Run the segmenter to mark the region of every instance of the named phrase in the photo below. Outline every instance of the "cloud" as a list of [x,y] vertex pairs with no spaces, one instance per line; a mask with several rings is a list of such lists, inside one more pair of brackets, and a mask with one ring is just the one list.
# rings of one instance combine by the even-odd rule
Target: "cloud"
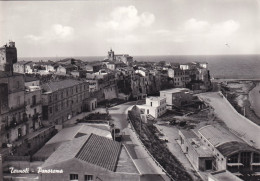
[[55,34],[56,35],[60,38],[62,39],[66,38],[70,36],[74,33],[74,29],[72,27],[60,25],[61,24],[56,24],[52,26],[52,28]]
[[112,43],[137,43],[142,42],[141,38],[134,35],[131,35],[130,34],[123,36],[119,36],[111,38],[109,38],[108,37],[107,42]]
[[74,28],[69,26],[64,26],[60,24],[53,24],[50,29],[47,30],[42,32],[41,35],[32,35],[34,34],[26,35],[25,38],[27,39],[35,42],[39,42],[39,41],[43,42],[58,41],[66,41],[71,40],[74,34]]
[[204,21],[200,21],[193,18],[191,19],[190,19],[184,23],[184,30],[187,31],[200,32],[204,32],[208,30],[209,30],[210,26],[210,24],[208,22]]
[[97,22],[97,27],[102,28],[109,29],[119,31],[131,31],[137,28],[142,27],[149,27],[154,22],[155,18],[155,17],[152,13],[146,12],[139,14],[137,9],[133,6],[130,6],[126,7],[118,7],[113,10],[110,14],[109,18]]
[[222,22],[211,24],[206,21],[201,21],[193,18],[188,20],[184,23],[184,24],[183,28],[187,34],[192,33],[200,33],[201,35],[212,36],[217,35],[222,36],[226,36],[230,35],[238,30],[240,26],[239,22],[237,22],[233,20],[229,20]]

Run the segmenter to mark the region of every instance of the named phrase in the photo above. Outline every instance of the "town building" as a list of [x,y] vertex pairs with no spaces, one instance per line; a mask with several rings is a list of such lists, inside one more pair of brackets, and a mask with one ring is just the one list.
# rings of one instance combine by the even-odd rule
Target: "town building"
[[102,62],[90,62],[85,65],[85,70],[88,72],[94,72],[94,73],[99,71],[99,70],[103,69],[103,65]]
[[40,86],[40,80],[34,77],[29,76],[25,76],[25,87],[32,86]]
[[57,150],[47,159],[41,167],[42,170],[62,170],[62,173],[56,174],[40,173],[39,176],[42,181],[54,181],[58,180],[71,181],[79,180],[94,181],[104,180],[111,181],[118,181],[122,180],[127,181],[140,180],[141,175],[139,173],[125,147],[120,143],[98,135],[92,133],[77,137],[72,140],[61,144]]
[[67,79],[62,81],[50,82],[42,85],[42,96],[43,124],[59,125],[63,125],[64,122],[78,114],[84,111],[87,111],[90,106],[94,110],[97,106],[97,102],[91,103],[94,105],[89,106],[89,101],[93,99],[90,98],[89,91],[88,82]]
[[121,62],[129,66],[133,64],[133,57],[128,55],[129,54],[115,54],[113,50],[111,48],[110,51],[108,53],[107,59],[111,61],[114,61]]
[[7,44],[1,47],[0,48],[0,71],[6,71],[13,72],[13,63],[14,65],[17,61],[17,50],[15,46],[15,42],[11,41],[10,40],[7,46]]
[[179,130],[180,141],[179,142],[180,145],[182,150],[192,164],[196,171],[210,171],[214,170],[213,166],[214,158],[212,153],[210,149],[202,143],[201,142],[199,138],[193,131],[189,130],[190,131],[184,130]]
[[63,75],[69,74],[73,71],[77,70],[79,68],[75,65],[69,64],[65,64],[63,65],[59,65],[56,70],[56,74]]
[[163,115],[166,111],[166,98],[158,97],[147,97],[146,100],[146,104],[144,105],[138,105],[138,107],[141,111],[142,114],[149,115],[154,116],[152,117],[157,118]]
[[227,170],[236,175],[241,175],[250,173],[255,174],[259,173],[260,155],[260,151],[252,147],[236,136],[222,127],[215,127],[211,125],[207,125],[199,129],[198,133],[202,143],[212,150],[215,159],[215,163],[213,167],[217,170]]
[[34,131],[35,131],[41,127],[42,109],[42,101],[41,90],[40,86],[26,86],[25,93],[25,94],[26,114],[29,120],[29,128],[27,131],[30,133]]
[[172,89],[164,90],[160,91],[160,97],[165,98],[166,98],[167,107],[170,109],[174,107],[177,107],[182,106],[188,103],[192,100],[193,96],[193,95],[189,89],[183,88],[176,88]]
[[0,112],[1,134],[1,146],[4,142],[6,144],[11,143],[21,138],[27,134],[29,129],[29,125],[28,118],[25,111],[25,102],[24,98],[25,98],[24,75],[16,73],[0,71]]
[[21,74],[29,73],[26,71],[29,71],[28,67],[27,69],[27,65],[28,65],[32,63],[32,61],[19,61],[14,64],[13,65],[13,71],[17,73],[23,73]]

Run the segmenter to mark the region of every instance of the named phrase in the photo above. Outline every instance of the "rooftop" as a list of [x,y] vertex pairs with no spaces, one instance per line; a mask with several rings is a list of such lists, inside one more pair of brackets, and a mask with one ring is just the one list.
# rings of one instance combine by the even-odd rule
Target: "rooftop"
[[223,171],[219,171],[215,172],[209,174],[209,177],[214,178],[220,181],[242,181],[242,179],[241,179],[228,171],[224,170]]
[[207,125],[199,129],[199,134],[200,134],[204,137],[215,147],[217,147],[225,143],[232,142],[237,142],[244,143],[243,141],[233,134],[224,128],[222,127],[215,127],[211,125]]
[[25,76],[22,74],[13,72],[12,74],[12,72],[0,71],[0,78],[5,78],[15,76]]
[[117,163],[121,149],[121,143],[105,138],[104,137],[93,134],[92,133],[87,141],[80,150],[75,157],[86,162],[94,164],[112,171],[115,171]]
[[188,130],[180,130],[180,131],[185,137],[189,143],[200,157],[212,157],[213,155],[211,151],[207,146],[203,145],[197,135],[191,130],[187,131]]
[[70,87],[81,84],[82,83],[84,82],[82,81],[75,80],[69,79],[65,80],[53,82],[50,82],[42,85],[42,89],[46,92],[54,92],[58,90]]
[[160,101],[165,99],[167,98],[159,97],[147,97],[147,99],[149,99],[151,101]]
[[104,127],[98,127],[94,125],[93,126],[89,125],[82,124],[82,125],[75,126],[67,128],[62,129],[61,131],[56,134],[53,138],[49,140],[46,144],[50,144],[55,143],[68,141],[72,140],[77,136],[79,136],[79,134],[86,135],[90,135],[88,134],[94,133],[100,136],[106,137],[107,138],[112,139],[112,138],[111,134],[109,130],[105,130]]
[[238,142],[232,141],[234,142],[228,142],[221,145],[216,148],[220,151],[220,153],[224,155],[224,156],[228,156],[233,154],[241,150],[252,151],[260,153],[258,152],[260,151],[258,151],[252,147],[248,145],[245,143]]
[[159,92],[168,93],[172,93],[185,92],[189,92],[190,90],[186,88],[175,88],[173,89],[163,90]]
[[17,61],[16,64],[24,65],[30,63],[32,63],[32,61],[26,61],[22,60],[24,61]]
[[87,125],[84,123],[86,125],[80,125],[67,128],[65,128],[60,131],[45,144],[34,156],[37,157],[37,156],[46,158],[56,151],[56,150],[62,143],[71,141],[75,139],[76,138],[87,136],[93,133],[107,138],[112,139],[112,138],[111,134],[109,130],[104,124],[100,124],[96,125],[97,124],[91,125]]
[[85,135],[68,142],[63,143],[45,162],[42,166],[43,168],[73,159],[77,159],[91,164],[96,165],[111,171],[115,171],[117,164],[122,145],[118,142],[108,139],[104,137],[93,134]]
[[[90,136],[91,135],[86,135],[78,138],[73,139],[75,140],[70,141],[60,144],[58,148],[55,149],[57,150],[52,150],[53,153],[50,156],[44,163],[41,167],[45,167],[57,164],[58,163],[69,160],[75,157],[77,154],[81,149]],[[45,150],[47,151],[47,147]]]
[[34,77],[26,76],[25,76],[25,82],[39,81],[40,80]]

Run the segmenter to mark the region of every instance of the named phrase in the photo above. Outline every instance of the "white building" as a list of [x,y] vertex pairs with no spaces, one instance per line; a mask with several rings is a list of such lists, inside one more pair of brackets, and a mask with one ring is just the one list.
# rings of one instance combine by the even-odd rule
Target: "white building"
[[160,91],[160,97],[166,99],[167,106],[171,106],[170,107],[174,106],[176,107],[181,106],[188,103],[188,102],[192,100],[193,95],[190,91],[189,89],[185,88],[176,88],[172,89]]
[[157,118],[164,114],[166,111],[166,98],[158,97],[147,97],[146,100],[146,104],[144,105],[138,105],[139,109],[141,109],[142,113],[146,115],[150,115],[154,117],[155,118]]
[[189,70],[190,68],[189,64],[180,64],[180,69],[183,70]]

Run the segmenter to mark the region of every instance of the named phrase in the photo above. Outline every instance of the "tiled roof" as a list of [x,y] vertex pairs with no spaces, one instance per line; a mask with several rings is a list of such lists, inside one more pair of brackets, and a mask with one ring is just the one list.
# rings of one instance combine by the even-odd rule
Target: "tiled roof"
[[61,145],[45,162],[42,166],[43,168],[46,167],[70,160],[74,158],[78,159],[85,162],[96,165],[111,171],[115,171],[121,150],[122,144],[104,137],[92,134],[76,138],[71,141],[66,142]]
[[70,87],[83,83],[83,81],[74,80],[70,79],[65,80],[53,82],[50,82],[42,85],[42,89],[47,92],[54,92],[58,90]]
[[88,140],[83,146],[78,153],[77,152],[76,158],[87,162],[107,169],[113,171],[115,171],[117,163],[121,149],[121,143],[108,139],[104,137],[93,134],[91,134]]

